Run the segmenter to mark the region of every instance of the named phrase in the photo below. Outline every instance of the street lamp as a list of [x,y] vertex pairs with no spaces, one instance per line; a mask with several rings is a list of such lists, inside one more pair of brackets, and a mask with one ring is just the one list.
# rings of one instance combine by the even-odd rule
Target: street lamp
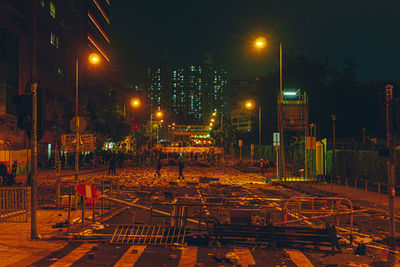
[[161,123],[163,123],[164,112],[160,110],[157,110],[154,115],[157,120],[159,120],[158,124],[157,125],[157,143],[159,139],[159,128]]
[[255,44],[255,48],[260,49],[265,48],[265,47],[267,43],[266,39],[263,37],[258,37],[255,41],[254,46]]
[[[259,104],[258,107],[258,113],[259,121],[258,119],[259,129],[259,157],[261,160],[261,104]],[[245,108],[249,110],[253,110],[254,109],[256,105],[254,100],[247,100],[245,103]]]
[[140,108],[141,104],[141,100],[139,98],[135,97],[130,100],[130,104],[132,108],[136,109]]
[[160,110],[159,110],[155,113],[155,117],[160,120],[161,119],[164,117],[164,112]]
[[336,147],[335,132],[335,123],[337,116],[335,115],[331,115],[332,122],[333,136],[333,148],[332,165],[331,183],[331,193],[332,191],[332,187],[333,177],[334,175],[336,180],[336,162],[335,151]]
[[[284,148],[283,127],[282,114],[282,110],[280,106],[278,106],[278,126],[280,142],[280,157],[281,161],[279,165],[281,169],[282,167],[281,177],[285,177],[285,161]],[[279,64],[280,76],[279,74],[280,80],[280,98],[282,94],[282,43],[280,43],[279,50]],[[255,41],[254,44],[257,49],[261,49],[265,47],[267,43],[266,38],[262,37],[258,37]]]
[[[76,93],[75,91],[76,97],[75,99],[76,103],[75,116],[76,141],[75,162],[75,178],[74,183],[76,187],[78,181],[79,165],[80,136],[79,135],[79,121],[78,110],[79,104],[78,106],[79,94],[79,57],[77,57],[76,60],[76,74],[75,87]],[[99,55],[95,53],[91,53],[88,58],[89,63],[96,65],[100,63],[100,57]],[[75,190],[75,204],[74,202],[75,210],[77,207],[77,193]]]

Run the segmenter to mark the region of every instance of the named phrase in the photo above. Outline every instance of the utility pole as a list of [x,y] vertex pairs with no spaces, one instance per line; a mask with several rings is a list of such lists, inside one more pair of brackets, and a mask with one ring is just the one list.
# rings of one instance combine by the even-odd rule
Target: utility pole
[[394,250],[395,248],[395,232],[394,209],[395,185],[395,160],[394,139],[394,135],[392,131],[393,127],[392,109],[393,97],[393,85],[385,85],[386,105],[386,111],[387,133],[387,148],[389,151],[389,158],[387,163],[388,171],[387,170],[388,178],[388,189],[389,211],[389,216],[390,220],[389,225],[389,232],[390,234],[389,239],[389,243]]
[[332,165],[332,173],[330,178],[331,182],[331,193],[332,191],[333,177],[337,178],[336,177],[336,155],[335,148],[336,150],[335,129],[335,123],[337,116],[335,115],[331,115],[332,122],[333,134],[333,148]]
[[259,117],[258,115],[259,119],[259,159],[261,159],[261,104],[259,104]]
[[[76,126],[75,124],[76,130],[76,141],[75,162],[75,172],[74,184],[75,188],[78,182],[79,164],[79,147],[80,143],[79,128],[78,104],[79,96],[79,60],[77,56],[76,63],[76,78],[75,85],[76,93],[75,91],[76,97],[75,118]],[[78,199],[77,191],[75,190],[74,208],[77,210],[77,201],[78,203],[77,197]]]
[[280,93],[278,99],[279,100],[278,107],[278,124],[280,136],[280,167],[281,170],[280,175],[281,179],[286,177],[285,170],[285,163],[284,144],[283,122],[282,99],[283,101],[282,94],[282,86],[283,88],[282,79],[283,81],[282,74],[282,67],[283,69],[282,62],[282,43],[280,43],[280,71]]
[[36,62],[37,64],[37,7],[38,5],[36,1],[32,1],[32,52],[32,67],[31,72],[32,80],[31,84],[32,102],[32,115],[31,150],[31,239],[38,239],[37,226],[37,219],[36,215],[37,207],[37,146],[37,92],[38,88]]

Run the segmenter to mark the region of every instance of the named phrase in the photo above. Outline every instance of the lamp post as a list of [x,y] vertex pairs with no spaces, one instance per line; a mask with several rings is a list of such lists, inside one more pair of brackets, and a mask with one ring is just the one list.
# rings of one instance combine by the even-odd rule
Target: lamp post
[[[281,161],[279,165],[281,170],[280,176],[282,178],[286,177],[285,165],[284,144],[283,127],[282,108],[280,107],[281,103],[278,103],[278,126],[280,142],[280,161]],[[280,76],[279,74],[280,80],[280,90],[279,99],[281,99],[282,95],[282,52],[283,46],[282,48],[282,43],[280,43],[279,48],[279,66]],[[265,48],[267,44],[267,42],[266,38],[262,37],[258,37],[254,42],[254,46],[259,50]]]
[[[75,161],[75,171],[74,184],[76,188],[76,186],[78,182],[79,168],[79,158],[80,144],[79,125],[80,121],[79,114],[79,57],[77,57],[76,60],[75,69],[76,73],[75,86],[75,122],[76,140]],[[100,61],[100,57],[95,53],[91,53],[88,58],[89,62],[90,63],[94,65],[98,64]],[[77,191],[75,191],[75,196],[74,203],[75,211],[77,208]]]
[[164,116],[164,112],[161,110],[157,110],[155,114],[155,118],[158,119],[157,130],[157,143],[159,139],[159,129],[160,125],[163,121]]
[[393,85],[385,85],[386,105],[386,119],[387,129],[387,148],[389,151],[389,157],[387,163],[388,188],[389,216],[389,243],[394,250],[396,245],[395,228],[394,200],[395,194],[395,152],[394,148],[395,144],[394,140],[395,136],[392,131],[393,127],[393,119],[392,115],[393,107]]
[[335,123],[337,116],[335,115],[331,115],[332,122],[333,136],[333,148],[332,165],[331,183],[331,193],[332,191],[333,176],[336,176],[336,162],[335,151],[336,147],[335,132]]
[[[261,158],[261,104],[258,104],[258,133],[259,155],[260,160]],[[254,109],[256,105],[254,100],[247,100],[245,103],[245,108],[249,110],[253,110]]]

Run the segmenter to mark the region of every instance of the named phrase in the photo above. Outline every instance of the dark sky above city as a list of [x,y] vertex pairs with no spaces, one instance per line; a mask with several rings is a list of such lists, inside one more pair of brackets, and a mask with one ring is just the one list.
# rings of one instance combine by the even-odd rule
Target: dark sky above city
[[[359,67],[357,75],[359,80],[393,80],[400,79],[399,65],[400,59],[400,3],[396,0],[338,0],[334,1],[310,0],[301,1],[279,0],[173,0],[121,1],[112,1],[112,30],[114,59],[127,80],[135,83],[143,81],[147,66],[157,65],[168,51],[172,53],[175,65],[192,64],[200,64],[205,53],[211,53],[214,63],[227,67],[232,76],[260,75],[270,68],[277,67],[279,62],[279,42],[283,43],[284,48],[295,49],[307,54],[316,54],[336,64],[341,64],[347,59],[353,59]],[[259,35],[266,36],[269,45],[261,54],[252,49],[252,41]]]

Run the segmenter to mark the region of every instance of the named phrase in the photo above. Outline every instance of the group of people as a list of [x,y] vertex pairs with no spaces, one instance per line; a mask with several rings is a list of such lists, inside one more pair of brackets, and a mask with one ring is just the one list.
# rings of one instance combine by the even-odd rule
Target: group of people
[[[184,167],[184,163],[182,158],[181,156],[178,160],[178,169],[179,173],[178,180],[184,179],[183,172]],[[156,165],[156,172],[155,176],[159,178],[161,177],[161,172],[162,164],[161,157],[158,157]]]
[[17,161],[14,161],[12,165],[11,164],[11,168],[10,173],[8,170],[6,165],[2,161],[0,164],[0,175],[2,179],[1,185],[4,186],[9,186],[14,184],[18,166]]

